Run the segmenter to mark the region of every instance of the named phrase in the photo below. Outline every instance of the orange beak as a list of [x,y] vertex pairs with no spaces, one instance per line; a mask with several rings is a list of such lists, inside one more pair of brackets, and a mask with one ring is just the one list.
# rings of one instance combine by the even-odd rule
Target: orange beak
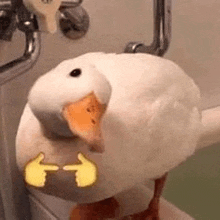
[[87,142],[90,146],[94,150],[100,153],[104,151],[104,147],[103,140],[100,127],[100,122],[101,118],[105,111],[106,107],[106,105],[100,103],[97,99],[94,93],[93,92],[77,102],[68,104],[63,108],[63,115],[66,120],[68,123],[70,130],[78,135]]

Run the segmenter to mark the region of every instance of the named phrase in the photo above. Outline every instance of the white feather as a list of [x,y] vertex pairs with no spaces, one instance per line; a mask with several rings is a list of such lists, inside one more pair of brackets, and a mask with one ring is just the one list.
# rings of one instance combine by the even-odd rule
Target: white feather
[[[26,163],[41,151],[45,153],[45,162],[57,164],[61,166],[68,163],[76,164],[78,151],[85,154],[96,163],[99,169],[99,179],[93,187],[85,189],[76,187],[73,173],[59,171],[47,178],[48,185],[41,190],[45,193],[81,203],[86,202],[94,202],[114,195],[128,189],[149,179],[158,178],[181,163],[194,153],[197,143],[202,131],[201,116],[198,107],[200,100],[199,90],[191,78],[186,75],[181,68],[169,60],[146,54],[117,54],[89,53],[74,59],[64,61],[60,65],[38,80],[30,93],[29,102],[23,113],[18,131],[16,144],[18,165],[22,171]],[[47,128],[58,126],[57,133],[62,128],[62,119],[58,120],[62,106],[67,102],[76,101],[86,95],[93,90],[103,103],[108,103],[108,108],[102,120],[102,129],[106,151],[102,154],[90,152],[86,144],[79,139],[71,140],[52,140],[45,137],[41,130],[40,121],[33,115],[33,111],[38,118],[43,114],[47,115],[42,120],[52,125]],[[82,77],[70,84],[67,74],[75,68],[82,68]],[[53,117],[49,118],[54,113],[58,124],[53,124]]]

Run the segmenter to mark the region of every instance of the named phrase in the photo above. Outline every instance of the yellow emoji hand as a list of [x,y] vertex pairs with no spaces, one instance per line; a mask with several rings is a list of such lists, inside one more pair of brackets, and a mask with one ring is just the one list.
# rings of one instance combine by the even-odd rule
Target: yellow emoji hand
[[39,153],[37,157],[32,160],[26,165],[25,170],[25,181],[30,185],[38,187],[42,187],[45,186],[46,179],[46,175],[47,175],[45,171],[55,171],[59,169],[59,167],[55,165],[43,164],[40,163],[44,160],[44,155],[41,151],[41,153]]
[[76,171],[75,175],[76,179],[77,186],[80,187],[86,187],[91,185],[96,182],[97,178],[97,168],[95,164],[91,161],[86,158],[82,153],[78,153],[78,158],[81,162],[81,164],[69,165],[64,166],[63,169],[63,170],[72,171]]

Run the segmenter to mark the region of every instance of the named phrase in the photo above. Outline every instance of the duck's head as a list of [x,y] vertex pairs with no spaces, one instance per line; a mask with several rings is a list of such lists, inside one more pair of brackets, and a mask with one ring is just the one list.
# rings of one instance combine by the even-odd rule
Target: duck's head
[[77,59],[68,60],[61,63],[57,67],[38,79],[30,91],[28,99],[28,103],[32,111],[42,126],[44,132],[56,138],[72,138],[79,137],[89,144],[90,148],[98,152],[103,152],[104,149],[100,126],[100,121],[107,107],[111,94],[111,87],[105,76],[99,72],[95,66],[88,62],[75,58]]

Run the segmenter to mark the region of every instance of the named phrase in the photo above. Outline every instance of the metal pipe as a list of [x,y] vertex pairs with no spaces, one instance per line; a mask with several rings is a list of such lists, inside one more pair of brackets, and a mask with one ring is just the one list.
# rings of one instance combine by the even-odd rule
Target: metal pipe
[[76,7],[80,5],[82,5],[80,4],[84,1],[82,0],[64,0],[66,1],[62,1],[61,5],[61,9],[63,7],[69,7],[67,8]]
[[130,42],[126,47],[124,52],[129,53],[147,53],[156,55],[161,56],[163,56],[169,47],[171,38],[171,0],[154,0],[154,30],[153,41],[151,45],[149,46],[144,45],[144,43],[140,42]]
[[[28,12],[23,12],[23,15],[22,12],[22,7],[19,7],[19,11],[17,12],[21,11],[21,13],[20,18],[19,16],[21,26],[18,28],[25,32],[26,38],[26,47],[23,56],[4,65],[0,67],[0,85],[2,85],[7,82],[15,78],[23,73],[27,71],[34,65],[38,58],[40,53],[40,35],[36,30],[30,29],[31,27],[30,22],[34,27],[33,20],[28,22],[30,23],[25,22],[21,22],[24,15],[30,16]],[[4,0],[0,2],[0,9],[6,8],[13,7],[12,6],[16,7],[22,5],[22,1],[20,0]],[[83,1],[84,0],[64,0],[66,1],[62,1],[62,3],[61,8],[68,7],[76,7],[80,5]]]
[[40,34],[37,32],[31,32],[27,31],[29,32],[25,32],[26,38],[26,47],[23,56],[0,67],[0,85],[2,85],[7,82],[15,78],[23,73],[27,71],[34,65],[38,58],[40,53]]
[[0,3],[0,11],[5,10],[11,10],[12,6],[12,4],[11,0],[1,0]]

